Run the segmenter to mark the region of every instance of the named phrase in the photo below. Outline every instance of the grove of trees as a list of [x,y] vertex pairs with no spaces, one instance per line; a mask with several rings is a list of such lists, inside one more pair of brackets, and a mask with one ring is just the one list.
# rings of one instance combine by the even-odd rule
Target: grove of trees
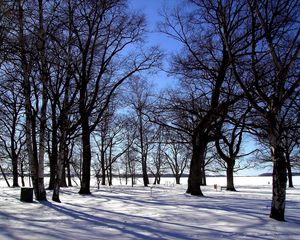
[[[164,56],[164,52],[159,47],[147,45],[147,22],[144,14],[130,9],[126,0],[0,0],[0,170],[8,185],[12,175],[12,187],[24,186],[27,178],[34,189],[35,198],[39,201],[47,201],[46,188],[53,191],[52,200],[60,202],[60,188],[80,184],[79,194],[91,194],[91,179],[97,179],[97,185],[113,184],[113,178],[122,178],[133,186],[141,176],[145,188],[150,184],[149,178],[154,177],[154,184],[159,184],[163,174],[171,174],[179,185],[183,174],[188,174],[187,194],[202,196],[201,186],[206,184],[206,171],[225,171],[227,178],[227,191],[235,191],[234,172],[249,165],[239,163],[254,154],[259,161],[250,164],[258,167],[272,163],[273,171],[271,218],[284,222],[287,181],[293,188],[293,171],[299,168],[300,144],[300,77],[299,73],[300,31],[299,16],[300,2],[296,0],[217,0],[177,0],[172,9],[161,8],[161,19],[157,24],[157,31],[177,42],[180,50],[173,52],[169,58]],[[162,62],[168,66],[163,69],[177,81],[167,89],[156,89],[148,80],[161,76],[153,74],[161,71]],[[255,151],[248,151],[246,135],[257,143]],[[50,179],[45,186],[46,175]]]

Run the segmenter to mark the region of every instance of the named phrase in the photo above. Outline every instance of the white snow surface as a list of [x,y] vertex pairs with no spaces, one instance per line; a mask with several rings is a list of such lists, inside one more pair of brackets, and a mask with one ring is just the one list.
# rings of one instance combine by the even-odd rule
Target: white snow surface
[[[0,240],[12,239],[49,240],[65,239],[69,240],[78,239],[201,239],[229,239],[240,240],[259,239],[263,240],[276,239],[300,240],[300,177],[294,177],[295,189],[287,189],[286,222],[279,222],[269,218],[272,193],[270,182],[272,178],[264,177],[239,177],[235,179],[237,192],[221,191],[219,186],[225,183],[223,178],[208,178],[208,186],[202,188],[205,197],[198,197],[185,194],[186,184],[176,185],[170,180],[164,180],[163,184],[149,187],[137,186],[115,185],[111,187],[101,185],[100,190],[93,186],[91,195],[78,195],[79,187],[61,188],[61,204],[51,201],[52,193],[47,191],[48,201],[28,203],[20,202],[20,188],[7,188],[1,181],[0,194]],[[214,189],[213,184],[218,184],[218,190]]]

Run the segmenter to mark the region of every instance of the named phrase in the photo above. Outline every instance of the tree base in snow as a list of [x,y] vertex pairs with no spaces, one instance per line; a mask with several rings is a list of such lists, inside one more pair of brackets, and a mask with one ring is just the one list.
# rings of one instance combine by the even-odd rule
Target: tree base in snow
[[90,190],[80,189],[80,191],[78,193],[82,195],[91,195],[91,194]]
[[284,212],[283,211],[279,211],[276,209],[272,207],[271,211],[270,218],[275,219],[275,220],[285,222]]

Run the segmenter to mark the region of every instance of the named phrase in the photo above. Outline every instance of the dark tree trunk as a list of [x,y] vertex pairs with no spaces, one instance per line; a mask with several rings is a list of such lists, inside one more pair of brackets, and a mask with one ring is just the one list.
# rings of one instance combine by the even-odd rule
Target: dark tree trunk
[[68,186],[71,187],[72,187],[72,183],[71,168],[69,159],[68,157],[67,166],[67,172]]
[[285,154],[286,158],[287,169],[288,175],[288,187],[290,188],[294,188],[293,181],[292,171],[291,167],[290,156],[288,152]]
[[60,187],[64,187],[64,188],[68,187],[66,177],[66,171],[65,167],[63,167],[62,172],[62,177],[60,183]]
[[56,104],[53,104],[52,109],[52,143],[51,150],[52,148],[51,154],[49,159],[50,167],[50,176],[48,189],[51,190],[55,189],[54,188],[56,173],[58,154],[58,144],[57,133],[58,129],[57,127],[56,110]]
[[273,181],[273,186],[272,203],[270,215],[270,218],[280,221],[284,221],[285,219],[286,190],[287,175],[287,171],[286,158],[284,154],[284,149],[281,145],[282,141],[281,142],[280,128],[280,124],[275,113],[270,112],[267,116],[269,123],[269,129],[268,136],[271,149],[271,153],[273,164],[273,175],[272,173]]
[[127,186],[128,182],[128,164],[126,159],[125,166],[125,183]]
[[15,116],[14,115],[12,122],[11,137],[10,142],[11,140],[11,144],[10,148],[12,161],[13,179],[13,187],[19,187],[18,180],[18,156],[16,152],[15,141],[16,130],[16,126],[17,120]]
[[147,187],[149,184],[149,179],[147,171],[147,165],[146,158],[144,155],[142,158],[142,168],[143,182],[145,187]]
[[[53,201],[60,202],[60,196],[59,198],[61,183],[64,176],[65,170],[66,155],[68,157],[67,148],[68,147],[66,143],[67,138],[68,120],[67,113],[66,111],[62,113],[61,118],[61,128],[60,126],[61,137],[60,141],[58,159],[57,158],[56,168],[55,172],[56,174],[52,199]],[[66,104],[66,98],[64,101],[64,107]]]
[[106,185],[106,174],[105,167],[106,169],[105,158],[104,142],[104,137],[102,138],[101,147],[101,176],[102,180],[101,181],[101,185]]
[[16,154],[14,149],[12,149],[13,153],[12,151],[12,159],[13,175],[13,187],[19,187],[18,178],[19,174],[18,173],[18,158],[17,154]]
[[234,166],[235,160],[232,160],[232,159],[226,163],[227,165],[226,173],[227,177],[227,188],[225,188],[229,191],[236,191],[235,187],[234,186],[234,175],[233,177],[234,171]]
[[113,179],[112,172],[112,168],[110,165],[109,170],[109,186],[112,186],[112,177]]
[[[66,165],[67,159],[65,158],[67,158],[65,154],[65,152],[62,154],[64,154],[63,159],[62,174],[62,175],[60,183],[60,187],[65,187],[66,189],[67,185],[67,183],[66,179],[67,181],[66,172]],[[64,147],[67,148],[66,144],[64,144]]]
[[24,170],[23,161],[21,161],[20,164],[20,173],[22,185],[24,187],[25,186],[24,175]]
[[62,177],[63,167],[63,160],[64,160],[62,155],[64,154],[62,152],[63,150],[61,145],[60,147],[58,159],[58,161],[56,165],[56,176],[54,186],[52,198],[53,201],[61,203],[60,199],[59,194],[60,196],[60,185]]
[[206,181],[206,177],[205,166],[203,163],[202,170],[202,175],[201,182],[201,186],[206,186],[207,185]]
[[109,180],[108,180],[109,182],[109,186],[112,186],[112,176],[113,178],[112,171],[112,144],[110,144],[109,151],[109,161],[108,172]]
[[202,171],[204,163],[204,159],[206,146],[208,142],[205,137],[206,136],[201,136],[197,133],[195,133],[193,137],[192,144],[192,157],[191,162],[190,171],[188,179],[188,188],[186,192],[192,195],[201,196],[203,196],[203,194],[200,187],[201,186],[202,178]]
[[285,213],[286,191],[286,184],[287,180],[286,165],[286,160],[284,156],[284,151],[282,147],[278,145],[273,147],[272,155],[273,161],[273,188],[272,205],[271,210],[270,217],[279,221],[284,221],[285,219]]
[[180,176],[178,175],[177,174],[175,178],[176,180],[176,184],[180,184]]
[[10,187],[10,185],[7,179],[5,172],[4,172],[2,167],[0,164],[0,169],[3,176],[6,182],[8,187]]
[[82,128],[82,155],[82,176],[81,187],[79,193],[80,194],[91,194],[90,189],[90,179],[91,159],[91,155],[90,136],[90,132],[88,120],[88,117],[81,114],[82,122],[81,126]]

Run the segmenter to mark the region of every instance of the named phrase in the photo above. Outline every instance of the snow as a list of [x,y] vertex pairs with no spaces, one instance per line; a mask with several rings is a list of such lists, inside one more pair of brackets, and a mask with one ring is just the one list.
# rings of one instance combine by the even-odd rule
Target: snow
[[269,218],[272,188],[269,183],[272,178],[264,177],[237,177],[235,181],[238,192],[220,191],[219,186],[216,191],[212,184],[225,185],[224,178],[208,178],[208,186],[202,188],[206,197],[196,197],[185,194],[186,184],[174,185],[172,179],[165,179],[163,184],[146,188],[139,186],[132,187],[123,185],[107,186],[101,186],[100,190],[93,188],[93,195],[83,196],[78,194],[78,187],[64,188],[61,193],[62,204],[51,201],[51,192],[48,192],[48,202],[23,203],[19,201],[20,188],[7,188],[2,182],[0,189],[0,240],[13,239],[104,239],[237,239],[260,239],[264,240],[273,239],[300,239],[300,177],[294,177],[296,189],[287,189],[286,222],[279,222]]

